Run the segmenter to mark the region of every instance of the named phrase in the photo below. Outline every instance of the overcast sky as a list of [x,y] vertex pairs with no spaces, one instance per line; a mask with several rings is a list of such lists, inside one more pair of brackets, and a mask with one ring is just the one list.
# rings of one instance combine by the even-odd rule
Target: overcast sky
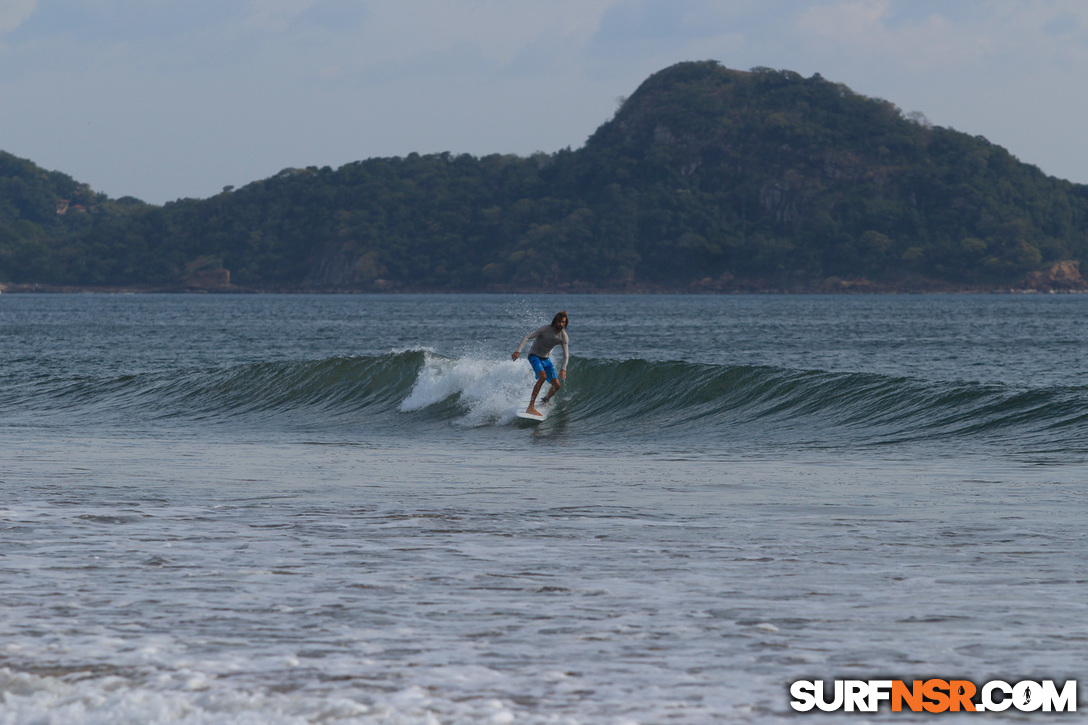
[[0,149],[70,175],[113,197],[131,195],[156,204],[183,197],[204,197],[272,175],[289,166],[338,166],[361,159],[418,152],[517,153],[577,148],[648,75],[678,61],[713,59],[737,69],[765,66],[823,77],[927,116],[932,123],[986,137],[1053,175],[1088,184],[1088,146],[1082,132],[1088,113],[1088,2],[1076,0],[0,0]]

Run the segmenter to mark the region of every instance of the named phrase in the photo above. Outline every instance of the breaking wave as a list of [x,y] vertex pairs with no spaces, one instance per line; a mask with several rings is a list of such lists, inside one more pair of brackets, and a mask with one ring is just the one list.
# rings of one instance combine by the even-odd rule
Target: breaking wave
[[[560,426],[579,435],[684,440],[694,444],[760,438],[815,445],[884,444],[921,440],[985,440],[1079,447],[1088,432],[1088,389],[1081,387],[1017,387],[969,382],[932,381],[874,374],[788,369],[766,366],[721,366],[672,361],[580,359],[571,362],[570,377],[543,428]],[[102,377],[50,378],[7,382],[0,390],[5,417],[19,425],[32,417],[38,424],[52,416],[82,416],[117,423],[181,421],[191,424],[235,423],[240,419],[257,426],[315,427],[356,426],[405,434],[454,428],[477,428],[515,425],[515,410],[524,406],[533,380],[527,364],[506,359],[449,358],[416,349],[368,357],[336,357],[315,361],[279,362]]]

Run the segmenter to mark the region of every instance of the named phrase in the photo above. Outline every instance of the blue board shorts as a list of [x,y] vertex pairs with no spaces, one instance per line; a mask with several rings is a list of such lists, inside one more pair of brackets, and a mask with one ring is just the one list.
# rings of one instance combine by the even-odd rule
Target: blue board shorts
[[547,381],[551,382],[557,378],[557,374],[553,364],[550,358],[541,358],[535,355],[529,355],[528,360],[537,376],[542,372],[545,373]]

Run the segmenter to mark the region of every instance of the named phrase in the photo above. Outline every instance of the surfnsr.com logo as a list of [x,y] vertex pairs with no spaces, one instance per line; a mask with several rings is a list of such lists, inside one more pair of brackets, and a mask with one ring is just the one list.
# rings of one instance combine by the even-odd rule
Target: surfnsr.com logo
[[1069,679],[1059,688],[1053,680],[1023,681],[1012,684],[999,680],[987,682],[981,688],[967,680],[927,679],[908,682],[900,680],[835,680],[832,687],[825,687],[825,681],[796,681],[790,686],[791,706],[795,711],[806,712],[816,709],[827,712],[842,710],[846,712],[876,712],[885,701],[893,712],[907,711],[936,713],[949,712],[1001,712],[1011,708],[1023,712],[1075,712],[1077,708],[1077,682]]

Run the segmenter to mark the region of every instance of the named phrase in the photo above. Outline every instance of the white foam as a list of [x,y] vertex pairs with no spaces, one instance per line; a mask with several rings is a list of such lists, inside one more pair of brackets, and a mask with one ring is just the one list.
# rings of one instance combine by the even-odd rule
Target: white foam
[[450,359],[426,353],[424,363],[410,394],[398,407],[403,412],[416,411],[444,402],[456,396],[465,413],[461,420],[465,425],[478,426],[509,422],[513,419],[515,410],[527,403],[533,380],[531,369],[523,361],[503,360],[491,360],[469,357]]
[[[423,688],[414,685],[368,704],[340,696],[305,692],[278,693],[234,687],[215,687],[211,681],[199,690],[188,687],[184,677],[160,677],[153,683],[139,683],[117,675],[97,678],[40,676],[0,667],[0,724],[31,723],[38,725],[142,725],[149,723],[176,725],[306,725],[317,722],[341,725],[438,725],[443,721],[435,713],[445,711],[451,722],[475,722],[505,725],[518,719],[509,705],[498,699],[480,699],[473,702],[455,703],[436,700]],[[201,680],[203,676],[190,672],[189,678]]]

